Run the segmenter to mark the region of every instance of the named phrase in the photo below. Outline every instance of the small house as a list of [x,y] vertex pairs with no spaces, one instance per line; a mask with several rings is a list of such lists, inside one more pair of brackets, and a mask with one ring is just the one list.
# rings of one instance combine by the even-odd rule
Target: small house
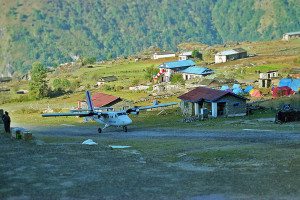
[[8,82],[12,81],[12,77],[0,77],[0,82]]
[[184,114],[194,116],[198,116],[202,115],[204,110],[206,109],[210,112],[212,117],[225,116],[242,116],[246,115],[246,102],[247,98],[233,93],[228,91],[224,91],[203,87],[198,87],[178,97],[181,101],[180,106]]
[[201,67],[193,66],[191,67],[189,67],[183,70],[179,71],[179,73],[182,73],[183,77],[184,80],[188,80],[199,77],[200,78],[213,73],[215,72],[211,69],[205,67]]
[[[96,93],[92,95],[92,100],[93,106],[98,108],[101,107],[110,107],[122,101],[123,100],[119,97],[102,93]],[[78,109],[85,108],[87,107],[87,105],[85,101],[79,101],[78,104]]]
[[153,54],[152,58],[155,59],[168,58],[177,56],[174,54],[176,53],[169,52],[157,52]]
[[248,57],[247,56],[247,51],[245,49],[239,48],[235,48],[237,49],[228,50],[220,52],[215,55],[215,63],[221,63],[229,61],[239,59]]
[[189,52],[184,52],[180,54],[179,55],[179,60],[187,60],[191,58],[192,58],[192,52],[191,51]]
[[108,76],[102,77],[97,81],[97,85],[99,86],[103,84],[108,82],[112,82],[117,81],[117,77],[113,75],[112,76]]
[[274,71],[269,71],[264,73],[260,73],[259,76],[259,81],[258,79],[259,85],[259,87],[262,88],[267,88],[271,87],[272,83],[272,79],[278,78],[278,70],[272,70]]
[[265,73],[260,73],[259,75],[260,79],[268,79],[277,78],[279,74],[278,75],[278,70],[272,70],[274,71],[269,71]]
[[194,61],[190,60],[180,60],[182,61],[167,62],[160,65],[159,68],[161,73],[157,75],[157,78],[160,77],[161,82],[169,82],[172,74],[181,70],[187,69],[188,67],[195,66],[196,64]]
[[291,32],[283,34],[282,40],[288,41],[293,38],[299,38],[300,36],[300,31],[296,32]]
[[169,82],[173,73],[181,73],[183,77],[184,80],[188,80],[197,77],[201,77],[214,73],[214,71],[208,68],[195,66],[197,64],[191,60],[179,60],[181,61],[168,62],[164,63],[159,66],[160,71],[156,76],[154,79],[158,79],[159,78],[161,82]]

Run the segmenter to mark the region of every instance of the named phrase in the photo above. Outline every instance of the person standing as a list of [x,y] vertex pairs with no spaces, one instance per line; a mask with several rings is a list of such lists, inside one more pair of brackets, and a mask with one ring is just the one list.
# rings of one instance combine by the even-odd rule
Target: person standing
[[6,110],[5,113],[2,117],[2,118],[4,125],[5,131],[6,133],[10,133],[10,127],[11,119],[8,112]]

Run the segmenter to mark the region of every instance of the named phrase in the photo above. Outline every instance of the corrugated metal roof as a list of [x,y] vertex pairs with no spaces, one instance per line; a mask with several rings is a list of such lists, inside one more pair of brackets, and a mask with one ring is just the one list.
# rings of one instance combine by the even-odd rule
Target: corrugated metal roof
[[184,52],[179,55],[181,56],[191,56],[192,55],[192,51],[188,52]]
[[204,87],[198,87],[178,97],[180,99],[184,101],[195,102],[199,102],[203,100],[205,101],[212,102],[217,100],[226,95],[230,95],[234,96],[238,98],[245,99],[245,100],[248,99],[238,95],[237,95],[228,91],[224,91],[218,90],[213,89]]
[[247,52],[245,49],[241,48],[238,48],[234,49],[222,51],[216,54],[219,55],[224,55],[224,56],[236,54],[240,53]]
[[175,68],[185,67],[194,66],[195,64],[196,63],[191,60],[179,60],[181,61],[168,62],[164,63],[158,67],[162,68],[166,68],[170,69]]
[[180,71],[178,71],[182,73],[193,74],[201,75],[212,74],[213,72],[213,70],[209,69],[210,68],[202,67],[192,66],[193,67],[188,67],[188,68]]
[[224,56],[228,55],[237,54],[237,52],[233,50],[227,50],[217,53],[217,55],[224,55]]
[[296,32],[292,32],[286,33],[283,35],[295,35],[300,34],[300,31]]
[[153,54],[158,55],[163,55],[176,54],[173,52],[156,52]]
[[102,93],[95,93],[92,97],[92,101],[94,106],[97,107],[102,107],[110,104],[116,101],[118,101],[122,99],[119,97],[114,96]]
[[245,49],[241,48],[237,48],[233,49],[233,50],[239,53],[242,53],[247,52]]

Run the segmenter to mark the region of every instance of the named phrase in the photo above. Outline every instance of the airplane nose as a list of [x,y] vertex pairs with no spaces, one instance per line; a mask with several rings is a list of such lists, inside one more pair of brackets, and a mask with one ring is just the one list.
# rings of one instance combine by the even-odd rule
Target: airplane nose
[[132,123],[132,121],[129,117],[128,119],[126,119],[123,121],[124,125],[127,125]]

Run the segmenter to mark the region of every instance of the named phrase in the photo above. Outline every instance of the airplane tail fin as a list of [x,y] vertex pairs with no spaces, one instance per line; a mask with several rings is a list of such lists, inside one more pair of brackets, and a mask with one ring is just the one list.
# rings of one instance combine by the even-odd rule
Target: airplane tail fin
[[88,107],[88,108],[90,111],[94,111],[94,107],[93,106],[91,95],[89,91],[86,91],[86,100]]

